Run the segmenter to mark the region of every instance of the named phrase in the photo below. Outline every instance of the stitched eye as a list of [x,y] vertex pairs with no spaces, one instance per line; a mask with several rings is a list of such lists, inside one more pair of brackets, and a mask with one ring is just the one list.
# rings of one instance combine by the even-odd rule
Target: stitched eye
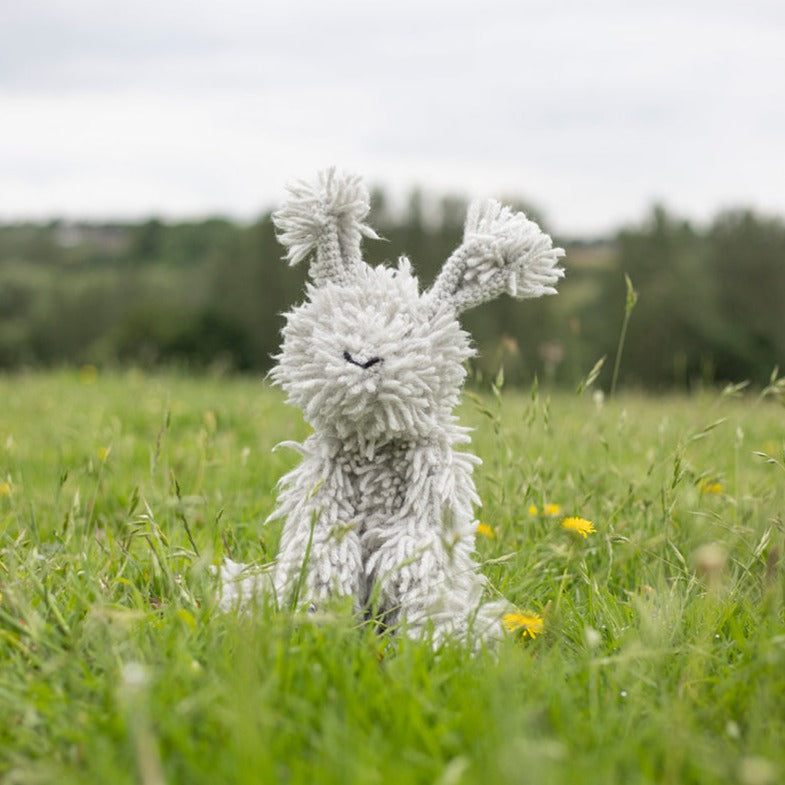
[[371,357],[366,360],[360,360],[352,356],[348,350],[344,350],[343,355],[344,360],[351,364],[366,370],[384,361],[383,358],[376,356]]

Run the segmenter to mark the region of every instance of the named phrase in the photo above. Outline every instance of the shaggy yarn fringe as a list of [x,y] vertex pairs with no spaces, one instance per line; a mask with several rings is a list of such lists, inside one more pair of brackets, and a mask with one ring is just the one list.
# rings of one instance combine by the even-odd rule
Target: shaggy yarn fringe
[[520,299],[555,293],[555,285],[564,273],[557,263],[563,253],[534,222],[493,200],[471,204],[462,243],[446,262],[432,289],[421,294],[408,260],[402,258],[397,268],[367,266],[360,255],[361,237],[377,237],[364,222],[369,210],[368,192],[357,177],[329,169],[312,184],[300,182],[290,188],[291,199],[273,216],[291,265],[310,259],[306,300],[286,315],[282,348],[270,378],[286,392],[289,403],[300,408],[315,431],[302,443],[285,442],[301,454],[300,463],[279,481],[277,507],[269,519],[284,519],[277,560],[270,570],[255,574],[228,560],[220,571],[223,585],[221,609],[245,605],[262,593],[280,604],[319,610],[334,597],[352,597],[356,610],[416,638],[431,637],[436,643],[453,637],[477,643],[502,635],[501,616],[512,608],[503,601],[486,601],[487,582],[473,556],[477,523],[473,510],[480,504],[471,473],[480,459],[458,448],[470,439],[453,415],[465,376],[465,361],[474,353],[468,335],[458,324],[458,313],[507,292]]
[[291,197],[282,208],[273,215],[274,222],[279,231],[278,240],[287,250],[286,257],[291,265],[296,265],[315,253],[317,262],[311,265],[309,272],[313,281],[318,284],[328,280],[345,281],[350,271],[346,266],[356,269],[361,264],[360,243],[363,236],[378,240],[378,235],[363,222],[370,209],[369,193],[358,175],[338,175],[334,167],[319,173],[317,181],[313,184],[301,180],[287,186]]
[[494,200],[474,201],[470,206],[465,225],[463,242],[448,260],[433,287],[431,295],[435,301],[448,301],[460,312],[507,293],[518,299],[533,298],[556,293],[555,285],[564,274],[564,270],[558,266],[558,260],[565,255],[563,249],[553,247],[551,237],[544,233],[535,222]]

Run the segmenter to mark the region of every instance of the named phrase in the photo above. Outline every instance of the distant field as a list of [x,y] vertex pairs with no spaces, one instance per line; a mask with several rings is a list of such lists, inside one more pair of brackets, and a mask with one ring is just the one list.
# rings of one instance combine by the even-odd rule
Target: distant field
[[[781,402],[707,394],[693,398],[622,397],[611,403],[562,393],[466,396],[461,421],[476,427],[472,449],[484,459],[476,480],[484,502],[477,548],[493,587],[524,611],[544,617],[543,632],[533,639],[518,631],[495,652],[472,656],[457,646],[434,653],[427,645],[377,635],[345,611],[315,618],[261,609],[251,618],[217,614],[210,566],[225,556],[263,563],[274,557],[279,527],[262,523],[274,506],[274,483],[297,459],[291,451],[270,452],[275,443],[307,434],[299,413],[258,380],[102,374],[91,370],[0,377],[0,779],[5,783],[384,783],[675,783],[774,785],[785,781],[785,638],[783,556],[785,521],[785,409]],[[585,538],[561,526],[567,515],[588,519],[597,530]]]

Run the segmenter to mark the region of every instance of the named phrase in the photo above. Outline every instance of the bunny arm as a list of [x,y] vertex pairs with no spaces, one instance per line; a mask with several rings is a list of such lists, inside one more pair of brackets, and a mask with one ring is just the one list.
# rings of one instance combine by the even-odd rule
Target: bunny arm
[[317,608],[333,597],[355,597],[355,610],[361,610],[360,597],[364,596],[364,576],[360,541],[355,527],[356,521],[346,493],[349,484],[341,465],[332,460],[318,436],[312,436],[303,444],[289,442],[279,445],[292,447],[303,455],[301,463],[279,480],[279,505],[266,521],[285,518],[276,560],[271,570],[252,571],[248,565],[227,559],[215,571],[221,582],[219,606],[224,610],[235,608],[243,610],[267,597],[280,607],[291,605]]
[[360,540],[356,530],[357,522],[347,494],[349,482],[341,464],[332,460],[320,439],[314,434],[303,444],[286,443],[304,454],[302,462],[280,480],[279,506],[267,520],[285,519],[273,579],[274,591],[279,605],[291,602],[319,605],[331,597],[349,596],[357,598],[356,605],[358,609],[363,583],[363,572]]

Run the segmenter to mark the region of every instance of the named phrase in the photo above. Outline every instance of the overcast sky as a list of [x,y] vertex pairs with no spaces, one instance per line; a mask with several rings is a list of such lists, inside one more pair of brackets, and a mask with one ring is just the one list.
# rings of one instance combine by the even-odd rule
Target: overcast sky
[[282,0],[132,0],[11,0],[0,3],[0,220],[62,216],[80,218],[197,217],[211,212],[247,219],[280,201],[286,181],[335,162],[400,195],[415,184],[436,192],[454,191],[467,196],[516,196],[539,206],[551,227],[568,234],[596,234],[642,218],[655,200],[692,219],[703,220],[724,206],[745,205],[785,215],[785,4],[781,0],[740,2],[673,0],[541,2],[478,2]]

